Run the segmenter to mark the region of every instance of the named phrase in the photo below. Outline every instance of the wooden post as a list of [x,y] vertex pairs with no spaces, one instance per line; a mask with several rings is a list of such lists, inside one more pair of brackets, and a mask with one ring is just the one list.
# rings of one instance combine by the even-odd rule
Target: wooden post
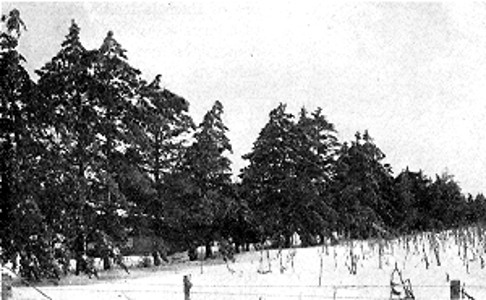
[[190,289],[192,288],[192,284],[190,280],[191,276],[190,275],[187,275],[183,276],[183,282],[184,296],[184,300],[190,300]]
[[452,280],[450,283],[450,300],[459,300],[461,295],[461,290],[460,281],[458,280]]

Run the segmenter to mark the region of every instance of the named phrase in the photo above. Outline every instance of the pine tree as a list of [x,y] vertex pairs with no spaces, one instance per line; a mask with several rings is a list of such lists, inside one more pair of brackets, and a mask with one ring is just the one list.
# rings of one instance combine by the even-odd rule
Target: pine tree
[[356,134],[356,140],[351,143],[351,146],[344,144],[339,154],[336,167],[337,173],[333,184],[334,204],[335,209],[339,212],[340,218],[340,223],[339,227],[354,237],[366,237],[377,234],[376,228],[384,226],[387,227],[391,226],[396,212],[392,204],[393,196],[391,169],[389,165],[381,163],[386,156],[374,143],[366,130],[362,137],[358,131]]
[[242,172],[242,185],[249,203],[250,209],[254,212],[256,223],[260,225],[260,237],[267,236],[277,238],[281,235],[289,237],[296,229],[290,222],[292,218],[292,202],[290,198],[292,187],[291,182],[296,176],[297,165],[295,159],[296,155],[293,143],[298,140],[295,125],[293,120],[294,116],[286,112],[286,107],[283,103],[269,113],[270,120],[263,128],[253,146],[252,152],[243,156],[250,163]]
[[140,89],[141,96],[136,106],[137,112],[135,116],[142,126],[145,132],[143,136],[147,138],[146,143],[146,147],[147,151],[142,151],[144,165],[144,169],[152,175],[157,186],[162,183],[163,175],[172,171],[178,163],[178,159],[182,156],[187,137],[190,131],[195,127],[191,118],[188,114],[189,102],[183,98],[160,86],[160,75],[157,75],[155,79],[149,85],[145,85]]
[[[157,75],[155,79],[149,84],[142,82],[140,93],[134,108],[132,122],[139,126],[132,126],[136,142],[131,144],[125,156],[125,169],[124,173],[128,176],[122,185],[128,200],[136,204],[139,215],[147,216],[150,221],[145,221],[155,235],[169,231],[166,228],[164,205],[165,197],[164,192],[167,178],[175,171],[185,153],[186,145],[190,132],[194,127],[192,119],[188,114],[189,103],[183,98],[160,86],[160,79],[161,75]],[[129,178],[141,179],[135,182]]]
[[[124,149],[135,143],[132,122],[133,108],[132,99],[137,98],[138,78],[139,72],[128,65],[124,51],[113,38],[112,34],[108,35],[100,50],[87,51],[81,43],[79,37],[80,28],[73,22],[59,52],[53,59],[37,72],[40,77],[39,85],[46,99],[51,112],[48,116],[51,121],[50,133],[52,137],[51,152],[59,158],[51,160],[52,166],[50,191],[46,193],[46,201],[59,201],[59,209],[65,216],[60,222],[60,232],[67,236],[67,241],[85,240],[91,236],[96,239],[96,232],[104,232],[118,240],[123,238],[125,233],[121,214],[126,214],[128,208],[124,196],[120,191],[118,183],[124,160]],[[79,252],[87,250],[80,247]]]
[[90,100],[96,113],[97,121],[95,125],[96,138],[95,142],[98,148],[98,162],[96,175],[93,184],[90,189],[92,193],[93,205],[92,209],[96,212],[96,224],[118,240],[124,239],[127,233],[123,221],[124,215],[129,215],[132,204],[127,202],[125,197],[121,191],[119,185],[120,168],[124,165],[125,150],[138,144],[141,138],[139,134],[144,133],[134,116],[136,102],[140,95],[140,71],[129,65],[125,49],[115,40],[113,32],[109,31],[101,46],[98,50],[90,51],[89,56],[93,62],[92,75],[93,81],[89,87],[87,96]]
[[80,29],[73,19],[68,34],[61,45],[61,50],[44,66],[36,72],[39,76],[39,87],[49,108],[50,131],[52,144],[49,148],[52,154],[50,161],[52,165],[49,180],[53,183],[46,185],[46,203],[57,203],[57,208],[63,212],[58,221],[59,233],[65,235],[68,240],[72,240],[78,235],[86,235],[89,227],[86,214],[92,213],[89,203],[93,201],[89,195],[89,187],[93,184],[91,175],[97,173],[98,144],[96,142],[96,134],[97,114],[94,104],[88,96],[89,87],[93,84],[93,61],[88,52],[81,43],[79,37]]
[[[39,99],[36,86],[22,65],[25,59],[16,49],[21,32],[22,21],[18,10],[13,9],[8,16],[2,16],[2,22],[6,22],[7,31],[0,33],[0,148],[0,223],[1,246],[5,256],[9,256],[28,244],[29,237],[39,234],[43,231],[43,217],[38,210],[30,211],[27,207],[29,202],[37,205],[40,183],[38,162],[43,152],[43,146],[38,138],[40,131],[38,127],[42,118],[38,115]],[[25,225],[19,228],[19,222]]]
[[330,205],[328,186],[333,175],[333,160],[336,144],[336,139],[333,125],[327,122],[320,109],[316,110],[310,117],[303,108],[298,123],[294,121],[293,115],[286,113],[285,104],[281,104],[270,113],[270,119],[263,129],[254,145],[252,152],[244,156],[250,163],[248,167],[243,170],[242,179],[242,185],[249,202],[250,208],[255,214],[256,222],[261,225],[261,236],[285,237],[287,247],[290,243],[290,238],[294,232],[298,232],[305,243],[312,243],[315,237],[324,233],[325,228],[329,228],[336,216]]
[[458,184],[450,174],[445,173],[440,176],[437,176],[430,186],[430,209],[428,212],[433,223],[431,224],[433,229],[441,230],[448,229],[459,226],[465,225],[466,200]]
[[167,202],[167,210],[172,213],[167,217],[175,227],[179,228],[187,240],[186,246],[193,247],[199,244],[207,245],[220,235],[221,225],[217,220],[223,220],[227,214],[231,214],[232,190],[230,161],[225,155],[233,150],[226,135],[227,128],[222,121],[223,105],[217,100],[210,111],[206,113],[194,136],[194,143],[187,149],[178,171],[173,175],[173,180],[168,182],[168,186],[172,186],[172,200]]
[[394,204],[397,211],[396,220],[394,227],[402,232],[419,231],[425,231],[428,225],[426,223],[429,218],[424,215],[428,213],[427,207],[421,207],[430,197],[429,193],[430,179],[423,175],[422,171],[416,172],[411,172],[408,168],[400,173],[395,180],[394,186],[396,198]]
[[335,162],[338,144],[336,135],[336,131],[333,124],[328,122],[322,113],[322,109],[318,108],[309,116],[304,108],[302,108],[297,126],[299,133],[298,155],[297,162],[298,167],[295,186],[299,189],[295,195],[301,208],[302,214],[299,218],[304,221],[299,231],[298,231],[304,243],[312,242],[312,237],[325,235],[329,235],[332,228],[335,227],[337,216],[336,212],[331,205],[332,200],[331,195],[330,188],[335,172]]

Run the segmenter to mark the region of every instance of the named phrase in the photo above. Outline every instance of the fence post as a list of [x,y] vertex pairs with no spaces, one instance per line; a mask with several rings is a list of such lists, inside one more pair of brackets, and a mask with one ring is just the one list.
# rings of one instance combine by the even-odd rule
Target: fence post
[[461,289],[460,284],[460,280],[452,280],[450,284],[450,300],[459,300],[460,298],[460,294]]
[[190,290],[192,286],[192,284],[190,281],[191,276],[189,275],[184,275],[183,278],[183,282],[184,296],[184,300],[190,300]]

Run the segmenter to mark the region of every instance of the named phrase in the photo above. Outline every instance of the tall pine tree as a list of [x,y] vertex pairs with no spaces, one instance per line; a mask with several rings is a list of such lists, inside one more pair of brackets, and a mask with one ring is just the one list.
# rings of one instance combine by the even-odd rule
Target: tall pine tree
[[333,174],[332,168],[335,150],[337,143],[333,125],[326,120],[319,108],[310,117],[303,108],[298,122],[294,122],[294,116],[286,112],[285,104],[280,104],[277,108],[271,111],[269,121],[262,130],[254,145],[252,152],[243,157],[249,160],[249,166],[244,169],[242,175],[242,187],[248,200],[251,209],[255,215],[256,221],[260,226],[260,233],[263,237],[284,238],[288,247],[290,239],[294,232],[299,233],[304,243],[311,243],[317,235],[322,235],[334,222],[336,215],[330,205],[329,196],[329,184]]
[[13,9],[8,16],[2,16],[2,22],[6,23],[6,31],[0,32],[0,175],[0,226],[1,246],[6,256],[12,255],[16,251],[24,250],[35,244],[39,237],[47,231],[42,212],[38,210],[39,191],[41,184],[42,171],[39,165],[39,161],[44,153],[41,127],[43,122],[41,103],[36,86],[23,66],[25,59],[16,49],[21,35],[22,25],[25,29],[19,10]]
[[385,158],[384,153],[376,146],[367,131],[362,135],[357,131],[355,140],[350,145],[344,144],[340,151],[336,167],[336,176],[333,182],[334,206],[339,214],[339,228],[354,237],[367,237],[378,234],[383,226],[391,226],[396,212],[392,203],[393,197],[391,167],[381,161]]
[[[205,244],[208,250],[206,255],[210,255],[209,246],[210,242],[219,237],[221,233],[221,225],[219,221],[224,219],[226,214],[233,213],[229,209],[233,200],[232,192],[230,160],[225,156],[233,150],[226,135],[227,128],[222,121],[223,107],[220,102],[216,101],[210,111],[206,114],[196,130],[194,137],[194,143],[187,149],[178,171],[173,175],[173,180],[167,183],[171,187],[172,198],[167,204],[168,217],[186,238],[186,246],[193,250],[196,245]],[[190,251],[190,256],[195,259],[194,252]]]

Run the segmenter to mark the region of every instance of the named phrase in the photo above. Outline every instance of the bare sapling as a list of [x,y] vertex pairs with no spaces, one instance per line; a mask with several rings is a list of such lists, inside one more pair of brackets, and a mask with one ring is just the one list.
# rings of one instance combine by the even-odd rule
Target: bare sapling
[[425,249],[425,245],[423,245],[422,250],[423,254],[423,258],[422,260],[424,261],[426,269],[429,269],[429,265],[430,265],[428,257]]
[[367,259],[366,258],[364,247],[364,243],[362,243],[360,244],[361,252],[361,259],[363,260]]
[[441,266],[440,253],[440,244],[438,240],[437,234],[433,234],[431,237],[431,242],[430,240],[431,247],[436,259],[437,266]]
[[319,254],[320,258],[320,263],[319,280],[319,286],[321,286],[322,282],[323,266],[323,252],[325,251],[321,251]]
[[297,252],[295,248],[290,248],[287,255],[287,265],[290,261],[290,264],[293,272],[294,270],[295,272],[294,265],[294,259]]
[[333,251],[334,263],[334,268],[337,269],[337,254],[336,247],[333,247]]
[[420,251],[419,246],[420,242],[417,235],[416,234],[413,238],[414,251],[414,255],[416,255],[420,253]]
[[285,265],[284,267],[283,258],[282,251],[280,250],[277,255],[279,258],[280,269],[280,273],[283,274],[286,269]]
[[457,229],[455,229],[454,231],[455,245],[457,246],[458,254],[457,254],[460,258],[461,256],[461,240],[459,236],[459,233]]
[[466,262],[468,261],[468,247],[466,239],[466,238],[465,236],[462,240],[463,254],[463,261]]
[[323,234],[322,237],[323,235],[322,242],[323,249],[324,251],[326,256],[329,256],[329,240],[327,236],[328,235]]
[[383,240],[380,238],[379,237],[378,244],[379,268],[381,270],[383,266],[383,261],[384,249]]
[[354,254],[354,246],[352,241],[351,241],[348,247],[349,247],[349,253],[347,262],[347,266],[349,271],[351,275],[356,275],[357,273],[357,259],[358,259],[357,255]]
[[[271,267],[270,254],[268,249],[265,249],[262,248],[260,252],[260,264],[259,266],[258,273],[262,274],[266,274],[271,272]],[[267,265],[265,269],[265,261],[264,256],[265,258],[264,251],[266,250],[266,257]]]

